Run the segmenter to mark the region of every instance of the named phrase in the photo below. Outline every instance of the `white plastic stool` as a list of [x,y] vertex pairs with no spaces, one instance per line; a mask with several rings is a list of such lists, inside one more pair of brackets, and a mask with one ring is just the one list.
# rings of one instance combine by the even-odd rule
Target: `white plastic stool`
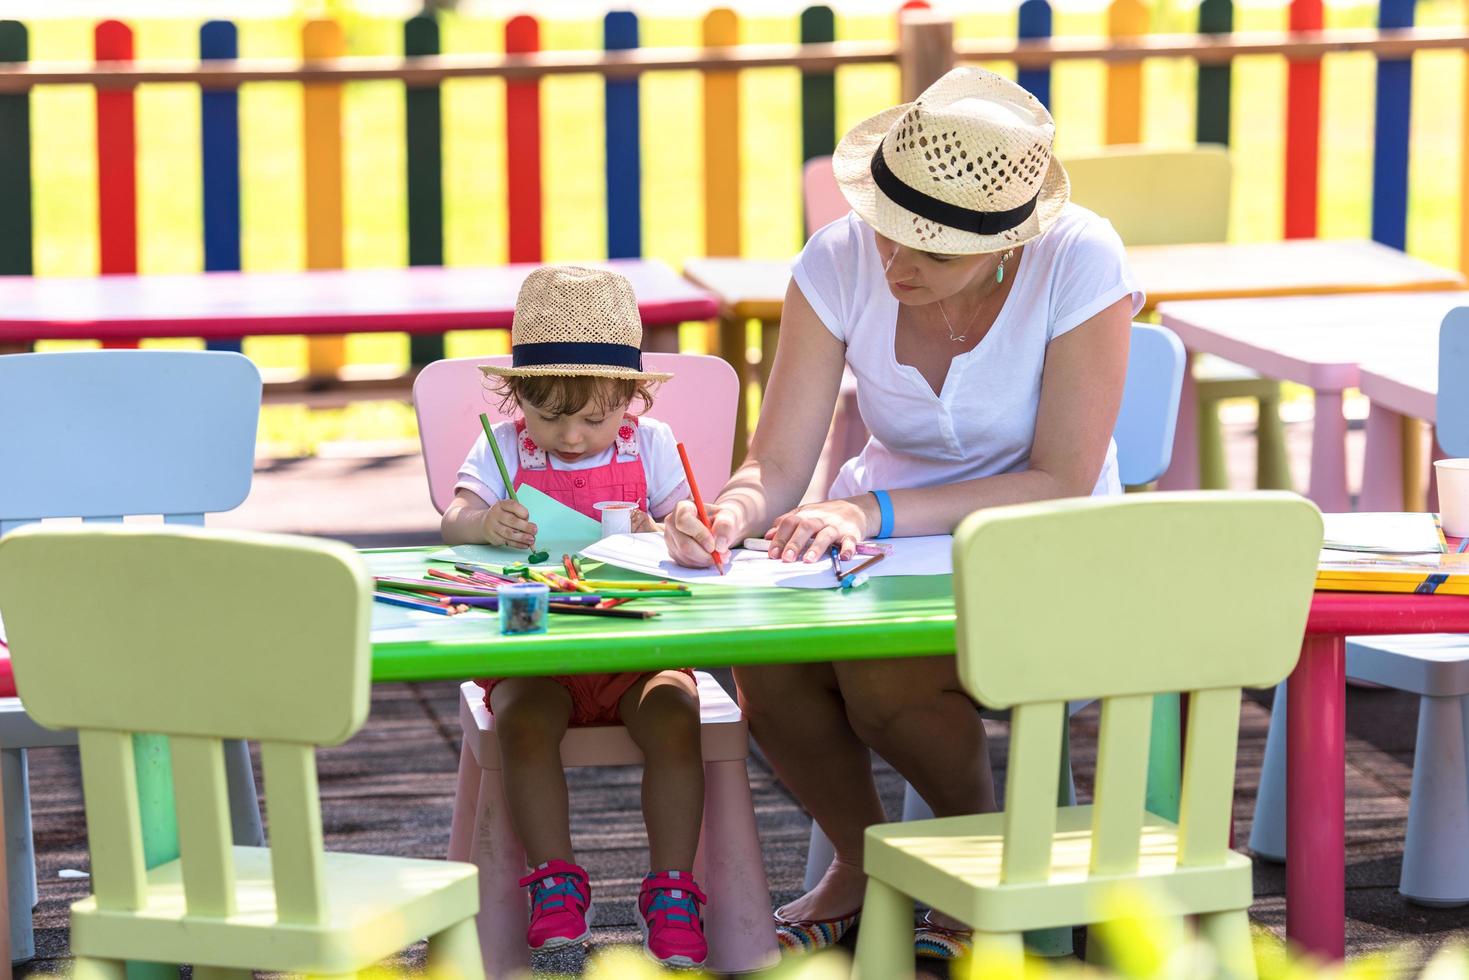
[[[705,771],[704,820],[693,873],[709,899],[704,918],[709,947],[708,970],[715,973],[743,973],[772,965],[779,956],[747,773],[748,727],[738,707],[711,675],[696,671],[701,711],[701,742]],[[461,684],[460,717],[464,735],[449,843],[449,859],[472,862],[479,868],[480,906],[477,921],[487,978],[504,978],[528,972],[530,960],[526,941],[529,907],[526,891],[516,884],[527,868],[524,851],[513,830],[502,786],[499,750],[491,714],[484,704],[483,689],[473,682]],[[563,764],[568,767],[640,765],[643,756],[623,726],[571,727],[560,745]]]
[[[1346,657],[1346,676],[1419,695],[1420,701],[1408,819],[1399,892],[1410,901],[1426,906],[1455,906],[1469,904],[1469,635],[1419,634],[1348,638]],[[1257,853],[1280,861],[1286,858],[1285,840],[1284,685],[1276,693],[1250,844]]]

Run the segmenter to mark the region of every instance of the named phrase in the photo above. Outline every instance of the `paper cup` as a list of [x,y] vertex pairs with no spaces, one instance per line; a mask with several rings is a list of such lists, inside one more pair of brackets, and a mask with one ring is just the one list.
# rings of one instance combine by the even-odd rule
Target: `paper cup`
[[1440,510],[1440,522],[1444,534],[1456,537],[1469,536],[1469,458],[1441,459],[1434,462]]
[[635,503],[623,501],[604,501],[596,503],[593,507],[601,514],[601,534],[603,538],[613,535],[632,532],[632,516],[637,507]]

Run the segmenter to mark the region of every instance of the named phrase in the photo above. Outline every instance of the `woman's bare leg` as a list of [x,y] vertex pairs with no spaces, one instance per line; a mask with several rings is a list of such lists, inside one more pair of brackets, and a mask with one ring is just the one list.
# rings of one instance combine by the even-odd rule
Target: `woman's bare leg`
[[735,668],[741,704],[756,739],[780,779],[820,825],[832,843],[836,855],[825,876],[812,891],[778,910],[780,917],[791,921],[825,919],[846,915],[861,906],[865,885],[862,863],[863,832],[867,826],[886,819],[871,772],[870,751],[851,726],[831,664],[801,664]]
[[[896,660],[842,662],[834,667],[853,730],[910,782],[939,818],[997,810],[985,730],[977,708],[958,681],[954,656],[942,656]],[[933,920],[941,925],[963,925],[934,913]]]
[[574,861],[569,830],[567,787],[559,749],[574,706],[568,691],[550,678],[515,677],[499,680],[491,690],[490,701],[502,763],[502,777],[512,823],[524,848],[530,868],[552,860]]

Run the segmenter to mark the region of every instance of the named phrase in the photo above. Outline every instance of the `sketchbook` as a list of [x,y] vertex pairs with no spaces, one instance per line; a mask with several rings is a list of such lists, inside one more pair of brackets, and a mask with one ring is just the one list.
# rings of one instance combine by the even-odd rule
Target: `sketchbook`
[[[640,533],[609,536],[581,550],[585,557],[651,576],[678,581],[728,586],[821,589],[837,588],[838,584],[828,559],[808,564],[803,562],[788,563],[770,558],[764,552],[735,549],[723,576],[712,568],[694,569],[680,566],[669,557],[662,534]],[[893,553],[864,573],[872,577],[944,575],[952,573],[952,535],[886,539],[893,547]],[[859,557],[842,565],[848,572],[867,559]]]
[[1359,513],[1323,513],[1324,548],[1335,551],[1414,555],[1444,551],[1443,542],[1434,515],[1428,513],[1363,512]]

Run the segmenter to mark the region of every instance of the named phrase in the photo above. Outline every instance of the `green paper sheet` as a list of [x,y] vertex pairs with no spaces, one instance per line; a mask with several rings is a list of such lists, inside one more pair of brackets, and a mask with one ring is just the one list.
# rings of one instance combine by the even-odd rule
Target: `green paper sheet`
[[[600,523],[557,501],[534,487],[523,485],[516,490],[518,500],[529,512],[531,522],[537,526],[536,550],[548,552],[547,565],[560,566],[562,554],[575,554],[600,538],[601,530]],[[484,544],[474,545],[459,545],[431,554],[430,559],[444,561],[455,560],[497,565],[525,562],[531,549],[502,548]]]

